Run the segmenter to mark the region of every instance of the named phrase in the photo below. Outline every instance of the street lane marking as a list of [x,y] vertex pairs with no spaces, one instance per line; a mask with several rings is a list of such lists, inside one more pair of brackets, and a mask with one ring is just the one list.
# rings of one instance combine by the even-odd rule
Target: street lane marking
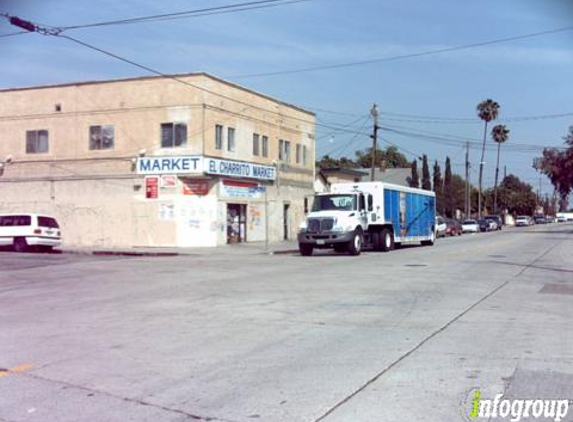
[[10,369],[0,368],[0,378],[7,376],[12,373],[21,373],[26,372],[34,368],[34,365],[29,363],[25,363],[11,368]]

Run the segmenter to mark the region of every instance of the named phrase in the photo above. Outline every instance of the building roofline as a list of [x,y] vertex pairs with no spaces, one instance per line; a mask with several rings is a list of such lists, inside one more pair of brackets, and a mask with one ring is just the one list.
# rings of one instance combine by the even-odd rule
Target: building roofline
[[210,74],[206,72],[189,72],[191,73],[167,74],[160,76],[145,76],[111,79],[74,82],[26,87],[20,87],[0,89],[0,93],[37,90],[40,89],[48,89],[81,86],[115,83],[161,79],[169,79],[198,76],[203,76],[235,88],[261,97],[285,106],[293,108],[309,115],[316,116],[316,113],[305,109],[299,106],[279,100],[276,98],[259,92],[254,90],[223,79]]
[[331,168],[326,168],[320,169],[321,174],[322,173],[340,173],[352,175],[361,176],[368,173],[360,169],[349,168],[337,167],[333,167]]

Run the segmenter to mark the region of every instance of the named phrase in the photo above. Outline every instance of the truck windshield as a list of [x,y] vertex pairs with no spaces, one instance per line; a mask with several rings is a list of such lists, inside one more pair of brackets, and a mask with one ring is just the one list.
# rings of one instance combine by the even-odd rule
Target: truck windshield
[[312,210],[314,212],[320,211],[335,210],[356,210],[356,195],[348,194],[338,194],[336,195],[324,195],[316,196],[313,203]]

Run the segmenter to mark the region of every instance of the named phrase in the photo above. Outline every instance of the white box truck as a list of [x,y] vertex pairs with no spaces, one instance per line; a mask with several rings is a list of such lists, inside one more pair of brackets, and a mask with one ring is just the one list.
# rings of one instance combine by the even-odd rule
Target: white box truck
[[395,245],[418,242],[424,245],[433,245],[436,237],[435,228],[435,194],[429,191],[379,182],[333,184],[329,192],[315,195],[311,211],[299,228],[298,241],[300,253],[305,256],[312,255],[314,248],[333,248],[338,252],[347,252],[352,255],[359,255],[365,246],[378,251],[388,251],[393,249]]

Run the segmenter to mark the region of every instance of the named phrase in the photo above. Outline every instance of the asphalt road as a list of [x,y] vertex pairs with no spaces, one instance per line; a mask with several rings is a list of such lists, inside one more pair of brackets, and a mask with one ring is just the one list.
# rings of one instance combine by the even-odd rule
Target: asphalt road
[[[388,253],[369,252],[356,258],[327,252],[307,258],[293,255],[233,254],[231,249],[192,256],[139,258],[0,253],[0,421],[81,422],[175,422],[205,420],[236,422],[309,422],[466,421],[474,388],[481,388],[482,397],[493,398],[498,392],[514,398],[573,398],[573,224],[554,224],[439,240],[435,247],[408,247]],[[573,408],[563,420],[573,421]]]

